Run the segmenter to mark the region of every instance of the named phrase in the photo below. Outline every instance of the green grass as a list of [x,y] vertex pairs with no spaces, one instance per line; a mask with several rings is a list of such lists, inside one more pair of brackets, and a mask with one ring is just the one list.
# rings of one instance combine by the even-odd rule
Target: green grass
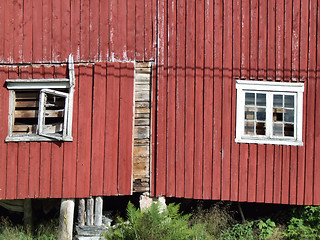
[[57,232],[58,224],[57,220],[52,220],[44,223],[38,224],[35,225],[34,230],[32,230],[29,226],[25,227],[22,225],[16,224],[12,224],[12,222],[7,218],[3,218],[2,216],[0,223],[0,240],[9,240],[7,239],[14,240],[53,240],[57,239]]

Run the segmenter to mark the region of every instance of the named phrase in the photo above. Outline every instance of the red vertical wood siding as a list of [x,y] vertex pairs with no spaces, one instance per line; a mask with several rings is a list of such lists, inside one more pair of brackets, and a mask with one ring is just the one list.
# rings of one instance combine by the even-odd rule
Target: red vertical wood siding
[[134,0],[123,0],[119,1],[111,0],[102,1],[96,0],[48,0],[44,1],[38,0],[3,0],[0,4],[0,63],[32,63],[65,62],[71,52],[75,57],[75,62],[82,62],[136,60],[140,61],[154,59],[154,48],[155,37],[153,21],[157,5],[156,1]]
[[[163,195],[190,198],[290,204],[320,204],[318,171],[320,165],[319,138],[320,126],[318,122],[319,84],[319,24],[320,15],[319,4],[316,0],[273,1],[247,0],[222,1],[218,0],[206,1],[193,1],[179,0],[170,2],[158,0],[158,14],[157,97],[157,115],[155,144],[156,162],[153,171],[155,175],[153,187],[153,195]],[[303,128],[303,147],[274,145],[241,144],[235,143],[236,107],[236,94],[235,79],[305,82]],[[181,7],[175,11],[173,5]],[[184,185],[184,191],[178,190]],[[175,142],[171,135],[176,135]],[[171,42],[173,36],[175,43]]]
[[[58,198],[83,197],[107,195],[131,195],[132,154],[133,108],[133,96],[134,70],[133,63],[104,63],[75,66],[76,78],[76,86],[74,98],[73,125],[73,142],[30,142],[8,143],[4,142],[7,132],[8,121],[7,123],[9,93],[5,85],[5,80],[9,78],[50,78],[55,77],[60,78],[67,77],[67,65],[57,65],[49,67],[41,66],[24,66],[14,67],[0,66],[0,78],[1,86],[0,90],[1,104],[0,109],[1,117],[0,168],[0,199],[47,198]],[[107,173],[111,168],[115,172],[114,176]],[[117,104],[107,95],[119,100]],[[115,141],[106,141],[111,138],[116,137]],[[112,128],[114,122],[118,128]],[[109,188],[110,183],[115,187]]]
[[[133,73],[133,61],[154,60],[153,79],[153,103],[152,195],[163,195],[190,198],[290,204],[320,204],[320,151],[320,128],[318,107],[320,100],[319,72],[320,68],[320,22],[320,6],[317,0],[232,0],[189,1],[185,0],[125,0],[121,1],[73,0],[62,1],[16,0],[0,1],[0,63],[0,75],[2,83],[7,79],[25,75],[37,78],[65,75],[65,68],[57,66],[25,67],[18,64],[35,63],[64,63],[69,53],[73,53],[76,62],[83,62],[92,64],[76,66],[77,83],[74,102],[73,142],[59,145],[52,143],[0,143],[0,199],[22,198],[27,192],[29,197],[81,197],[89,195],[131,194],[131,175],[132,129]],[[236,107],[236,96],[235,81],[240,78],[267,81],[305,82],[303,128],[304,147],[245,144],[235,143]],[[6,116],[8,112],[8,90],[2,86],[0,92],[1,101],[0,113]],[[2,117],[1,124],[1,139],[6,137],[7,119]]]

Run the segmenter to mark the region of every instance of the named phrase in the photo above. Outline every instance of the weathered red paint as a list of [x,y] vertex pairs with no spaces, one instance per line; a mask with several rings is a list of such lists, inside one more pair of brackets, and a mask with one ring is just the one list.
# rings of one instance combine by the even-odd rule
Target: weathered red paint
[[[94,65],[76,65],[76,89],[74,97],[73,128],[73,142],[32,142],[4,143],[7,132],[7,118],[1,117],[1,138],[0,147],[1,151],[0,160],[1,165],[0,172],[0,199],[47,198],[58,198],[83,197],[107,195],[131,195],[132,155],[133,99],[133,77],[134,71],[132,63],[117,63],[115,68],[118,73],[113,75],[114,64],[106,63],[101,63]],[[66,77],[67,71],[66,65],[48,67],[30,66],[10,67],[0,66],[1,87],[0,91],[1,101],[0,111],[3,116],[8,116],[8,91],[4,85],[6,79],[19,77],[24,78],[50,78],[55,77],[59,78]],[[106,93],[111,93],[118,101],[117,106],[111,98],[105,101]],[[103,192],[103,185],[107,186],[112,183],[115,187]],[[116,175],[108,175],[111,164]],[[110,145],[103,139],[110,139],[111,136],[117,138],[109,141]],[[110,131],[113,121],[118,127]],[[106,173],[104,178],[102,173]]]
[[[320,46],[319,27],[320,6],[316,0],[271,1],[257,0],[211,0],[207,1],[183,0],[86,1],[74,0],[65,1],[7,0],[0,3],[0,62],[11,66],[0,66],[0,77],[2,82],[9,77],[25,76],[36,78],[66,75],[65,67],[56,66],[48,67],[44,64],[65,62],[69,53],[73,53],[76,62],[89,62],[93,65],[76,65],[77,83],[74,102],[73,142],[59,145],[52,143],[0,143],[0,199],[7,199],[28,197],[83,197],[91,195],[131,194],[131,167],[132,135],[133,67],[132,61],[154,60],[153,76],[152,149],[152,195],[161,195],[190,198],[290,204],[320,204],[320,154],[318,150],[320,142],[320,129],[318,105],[320,101],[319,73],[320,67],[320,55],[317,50]],[[305,82],[303,128],[303,147],[245,144],[235,144],[236,106],[236,95],[235,82],[237,78],[271,81]],[[4,116],[8,114],[8,91],[2,86],[0,114]],[[3,140],[6,134],[7,118],[1,118],[0,136]],[[43,66],[16,66],[21,63],[43,63]]]

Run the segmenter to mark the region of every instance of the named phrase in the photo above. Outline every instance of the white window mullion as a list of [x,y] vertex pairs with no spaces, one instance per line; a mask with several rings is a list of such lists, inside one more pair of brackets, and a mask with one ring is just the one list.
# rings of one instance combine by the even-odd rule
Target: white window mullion
[[273,118],[273,94],[271,92],[267,92],[266,95],[266,136],[267,138],[271,138],[272,136]]

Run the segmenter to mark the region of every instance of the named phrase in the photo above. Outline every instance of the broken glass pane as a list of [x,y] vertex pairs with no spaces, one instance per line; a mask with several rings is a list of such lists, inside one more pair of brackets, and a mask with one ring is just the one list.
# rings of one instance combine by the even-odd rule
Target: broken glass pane
[[265,123],[261,122],[257,122],[256,125],[256,134],[259,135],[265,135]]
[[288,136],[293,137],[294,135],[294,124],[285,124],[284,127],[284,136]]

